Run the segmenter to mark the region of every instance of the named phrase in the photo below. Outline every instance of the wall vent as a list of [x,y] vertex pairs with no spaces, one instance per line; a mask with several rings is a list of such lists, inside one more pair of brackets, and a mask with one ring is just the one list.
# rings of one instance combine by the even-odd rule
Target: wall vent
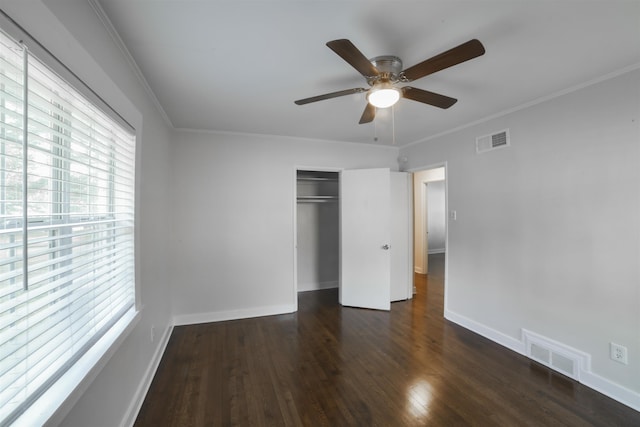
[[476,138],[476,150],[477,154],[483,153],[489,151],[510,146],[509,130],[507,129],[491,134],[482,136]]
[[523,329],[523,334],[526,352],[527,357],[579,382],[580,372],[590,369],[590,355],[532,332]]

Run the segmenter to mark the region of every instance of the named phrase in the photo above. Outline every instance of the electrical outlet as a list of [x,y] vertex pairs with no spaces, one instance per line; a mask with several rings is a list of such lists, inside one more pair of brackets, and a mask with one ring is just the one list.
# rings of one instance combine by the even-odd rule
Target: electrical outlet
[[610,342],[610,358],[613,360],[626,365],[628,364],[628,359],[627,348],[621,345]]
[[153,344],[155,337],[155,326],[153,325],[151,325],[150,330],[150,340]]

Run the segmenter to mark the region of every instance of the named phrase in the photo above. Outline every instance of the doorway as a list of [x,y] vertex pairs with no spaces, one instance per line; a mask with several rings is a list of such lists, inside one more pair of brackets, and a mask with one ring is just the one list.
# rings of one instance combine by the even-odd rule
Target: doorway
[[338,289],[339,304],[355,307],[389,310],[391,301],[412,298],[413,263],[411,255],[412,235],[411,229],[413,210],[409,208],[412,197],[412,183],[411,174],[403,172],[393,172],[386,168],[358,169],[334,171],[311,168],[295,168],[294,242],[294,306],[297,311],[297,297],[300,292]]
[[318,290],[338,287],[339,267],[339,173],[334,171],[298,170],[296,178],[296,231],[297,239],[296,243],[297,251],[297,292]]
[[418,274],[429,274],[429,255],[446,253],[446,173],[445,166],[437,166],[422,170],[414,171],[414,272]]

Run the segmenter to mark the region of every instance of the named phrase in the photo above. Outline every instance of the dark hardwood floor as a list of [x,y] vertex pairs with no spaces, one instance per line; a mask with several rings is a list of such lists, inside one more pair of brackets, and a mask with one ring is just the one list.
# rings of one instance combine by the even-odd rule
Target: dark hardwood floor
[[633,410],[450,322],[443,319],[443,255],[430,257],[431,271],[428,276],[416,275],[417,293],[413,300],[393,303],[390,313],[342,307],[337,303],[337,290],[301,293],[299,297],[299,311],[294,314],[198,325],[176,327],[136,422],[135,426],[425,426],[640,426],[640,413]]

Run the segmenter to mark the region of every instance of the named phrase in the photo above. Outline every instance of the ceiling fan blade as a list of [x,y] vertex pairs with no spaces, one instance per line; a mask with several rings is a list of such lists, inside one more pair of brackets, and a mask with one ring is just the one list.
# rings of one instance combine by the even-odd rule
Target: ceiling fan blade
[[457,102],[457,99],[452,98],[442,95],[424,90],[408,86],[402,87],[402,94],[404,98],[427,104],[445,109],[450,107]]
[[375,66],[360,52],[352,42],[347,39],[338,39],[326,43],[326,45],[353,67],[365,77],[371,77],[376,76],[380,73]]
[[369,103],[368,102],[359,122],[359,124],[363,124],[368,123],[374,120],[376,112],[376,107]]
[[325,94],[303,99],[294,101],[294,103],[298,105],[302,105],[323,100],[354,94],[359,93],[366,92],[368,89],[360,88],[355,88],[329,93]]
[[474,39],[469,41],[404,70],[402,74],[408,81],[412,81],[428,75],[450,67],[482,55],[486,52],[480,40]]

